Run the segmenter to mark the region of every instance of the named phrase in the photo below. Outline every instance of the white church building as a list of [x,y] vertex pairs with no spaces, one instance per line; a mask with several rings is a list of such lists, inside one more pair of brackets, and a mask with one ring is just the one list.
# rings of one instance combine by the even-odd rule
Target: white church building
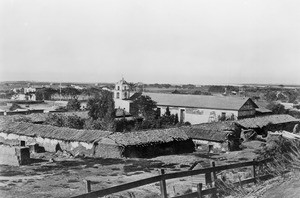
[[[160,93],[151,93],[145,92],[141,94],[147,96],[148,96],[157,103],[157,108],[161,110],[161,114],[165,113],[167,107],[169,108],[172,114],[177,114],[180,122],[189,122],[192,124],[196,124],[212,122],[218,121],[222,117],[234,119],[238,119],[250,117],[254,117],[258,107],[250,98],[225,96],[215,96],[193,95],[176,94]],[[130,113],[131,104],[136,97],[140,95],[135,93],[130,93],[129,84],[123,79],[115,84],[114,94],[115,108],[125,109],[124,110]]]

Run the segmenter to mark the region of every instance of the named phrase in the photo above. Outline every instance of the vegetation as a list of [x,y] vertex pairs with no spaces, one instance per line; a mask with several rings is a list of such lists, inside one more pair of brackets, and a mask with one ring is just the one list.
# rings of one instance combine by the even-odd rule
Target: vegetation
[[114,102],[112,93],[108,91],[103,91],[99,94],[97,94],[93,97],[88,100],[87,105],[88,114],[93,120],[102,119],[113,119],[115,115],[114,114]]
[[66,108],[68,111],[79,111],[81,107],[81,104],[79,100],[77,99],[72,99],[68,101]]
[[54,94],[55,94],[59,92],[55,89],[51,88],[40,88],[42,89],[37,89],[36,94],[36,99],[39,100],[51,100],[51,99]]
[[154,101],[148,96],[141,95],[141,96],[134,100],[132,104],[132,115],[136,117],[141,117],[145,119],[146,120],[152,120],[156,118],[154,117],[157,117],[156,107],[157,109],[156,102]]
[[288,112],[282,104],[273,102],[269,104],[268,104],[266,108],[271,110],[274,114],[287,114]]
[[85,120],[76,115],[66,116],[59,114],[50,114],[46,119],[45,124],[46,124],[59,127],[65,127],[77,129],[82,129],[84,128]]

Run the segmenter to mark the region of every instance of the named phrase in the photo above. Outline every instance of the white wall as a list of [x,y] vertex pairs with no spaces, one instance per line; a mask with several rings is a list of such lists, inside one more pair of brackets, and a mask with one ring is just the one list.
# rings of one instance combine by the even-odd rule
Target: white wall
[[[226,112],[226,117],[230,117],[233,114],[235,118],[236,119],[237,119],[238,113],[238,111],[226,110],[207,109],[193,108],[183,108],[173,107],[169,107],[171,114],[178,114],[179,120],[180,118],[180,109],[185,109],[185,118],[184,122],[189,122],[192,124],[197,124],[210,122],[215,121],[217,121],[219,115],[220,117],[224,111],[225,114]],[[159,106],[160,109],[161,107],[161,114],[162,116],[165,112],[166,111],[166,107],[164,106]],[[212,117],[211,115],[212,113]]]
[[125,109],[125,111],[130,112],[130,105],[131,101],[119,99],[114,99],[115,104],[115,108],[118,108]]
[[208,149],[208,146],[211,145],[213,146],[213,150],[226,151],[228,150],[227,143],[223,143],[215,142],[204,140],[193,139],[194,144],[198,147],[196,148],[200,150],[204,150]]

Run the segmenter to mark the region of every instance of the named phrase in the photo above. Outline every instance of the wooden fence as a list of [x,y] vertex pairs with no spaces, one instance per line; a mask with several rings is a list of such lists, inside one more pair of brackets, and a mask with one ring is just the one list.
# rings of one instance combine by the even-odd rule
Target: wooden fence
[[[146,185],[158,182],[160,183],[161,197],[163,198],[167,198],[167,193],[166,180],[197,175],[201,174],[205,174],[210,177],[212,176],[213,180],[217,179],[217,172],[225,170],[238,168],[252,166],[252,178],[240,181],[234,184],[242,185],[250,183],[255,183],[261,179],[266,179],[270,177],[270,175],[266,175],[258,177],[257,176],[256,166],[267,163],[271,161],[271,159],[266,159],[259,161],[251,161],[238,163],[219,166],[215,166],[214,162],[212,163],[212,167],[201,169],[184,171],[180,172],[170,173],[165,174],[164,169],[161,169],[160,175],[128,183],[119,185],[104,189],[95,191],[91,191],[91,181],[85,179],[86,185],[86,189],[87,193],[80,195],[72,197],[74,198],[94,198],[101,197],[112,194]],[[180,198],[191,197],[200,198],[204,195],[212,194],[216,194],[217,188],[212,186],[208,189],[202,190],[202,185],[201,183],[197,185],[197,192],[195,192],[179,196],[173,197],[174,198]],[[206,183],[210,183],[212,181],[206,181]]]

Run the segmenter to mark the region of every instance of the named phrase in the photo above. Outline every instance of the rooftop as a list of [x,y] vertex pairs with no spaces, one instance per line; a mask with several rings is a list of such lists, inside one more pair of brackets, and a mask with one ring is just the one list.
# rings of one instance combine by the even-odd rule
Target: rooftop
[[249,99],[253,104],[253,108],[258,108],[256,104],[249,98],[230,97],[228,96],[210,96],[194,95],[172,94],[150,93],[142,93],[145,95],[150,96],[152,100],[156,101],[158,105],[165,106],[189,107],[194,108],[218,109],[231,110],[239,110]]
[[278,114],[276,115],[270,115],[243,119],[236,121],[236,123],[244,128],[261,128],[270,124],[281,124],[293,122],[299,122],[300,120],[293,117],[289,115],[285,114]]
[[206,123],[195,125],[193,125],[189,127],[185,127],[185,131],[190,138],[194,139],[209,140],[209,141],[222,142],[226,140],[227,136],[230,132],[235,130],[235,126],[234,122],[230,121],[226,121],[222,122],[218,122]]
[[47,125],[35,124],[24,122],[16,122],[0,120],[0,132],[10,134],[14,134],[27,136],[32,137],[38,137],[61,140],[68,141],[73,141],[86,142],[90,143],[105,140],[103,139],[112,141],[121,146],[136,145],[141,145],[155,143],[165,143],[173,141],[178,141],[190,139],[189,138],[183,129],[179,128],[162,129],[154,130],[143,131],[124,133],[113,133],[108,131],[94,130],[80,130],[63,127],[58,127]]

